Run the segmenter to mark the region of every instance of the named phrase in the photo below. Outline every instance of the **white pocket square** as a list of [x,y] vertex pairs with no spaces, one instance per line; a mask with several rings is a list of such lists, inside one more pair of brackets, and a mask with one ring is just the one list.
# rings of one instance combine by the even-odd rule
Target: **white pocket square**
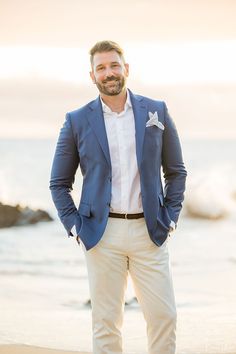
[[148,112],[149,118],[149,119],[146,124],[146,127],[149,127],[155,125],[162,130],[166,129],[165,128],[163,124],[158,120],[158,115],[156,111],[154,113],[150,112]]

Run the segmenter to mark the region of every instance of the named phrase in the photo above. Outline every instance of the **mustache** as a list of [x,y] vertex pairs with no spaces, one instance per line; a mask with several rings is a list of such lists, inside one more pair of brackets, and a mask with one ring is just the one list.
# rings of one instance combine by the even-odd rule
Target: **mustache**
[[107,82],[115,80],[115,81],[119,81],[119,78],[118,78],[114,76],[110,76],[109,78],[108,76],[106,80],[103,80],[103,83],[107,83]]

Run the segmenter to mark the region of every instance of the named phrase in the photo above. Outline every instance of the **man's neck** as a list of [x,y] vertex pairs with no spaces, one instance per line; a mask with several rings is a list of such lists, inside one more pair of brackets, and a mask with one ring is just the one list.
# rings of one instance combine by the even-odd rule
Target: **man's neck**
[[114,112],[120,113],[121,112],[124,110],[125,102],[126,104],[127,95],[127,91],[125,88],[119,95],[111,96],[100,94],[100,96],[104,103]]

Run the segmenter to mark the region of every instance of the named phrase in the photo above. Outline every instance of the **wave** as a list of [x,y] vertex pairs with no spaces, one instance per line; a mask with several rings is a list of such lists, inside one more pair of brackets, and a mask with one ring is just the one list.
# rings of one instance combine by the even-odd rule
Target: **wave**
[[234,166],[226,166],[222,165],[219,169],[219,166],[209,169],[190,175],[187,182],[187,186],[184,207],[185,215],[190,217],[214,220],[225,218],[231,215],[235,215],[236,207],[236,179],[235,181],[236,169]]

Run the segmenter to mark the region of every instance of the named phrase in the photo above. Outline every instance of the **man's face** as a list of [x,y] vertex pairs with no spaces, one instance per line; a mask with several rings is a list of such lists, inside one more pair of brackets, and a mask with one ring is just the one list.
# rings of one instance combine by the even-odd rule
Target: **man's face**
[[116,51],[112,50],[113,51],[99,53],[95,53],[93,60],[92,70],[90,73],[93,83],[95,83],[100,93],[109,96],[114,96],[120,94],[125,87],[127,76],[128,78],[129,68],[128,64],[124,63],[123,62],[119,55]]

